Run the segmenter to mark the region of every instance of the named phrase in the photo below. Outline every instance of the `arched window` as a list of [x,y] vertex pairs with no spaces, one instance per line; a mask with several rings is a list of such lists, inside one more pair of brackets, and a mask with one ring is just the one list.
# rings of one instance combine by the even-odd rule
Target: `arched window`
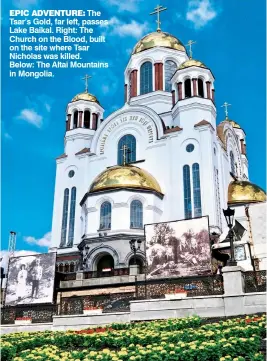
[[67,228],[68,212],[69,194],[69,189],[65,189],[64,193],[63,208],[62,219],[61,236],[60,247],[62,247],[64,246],[66,242]]
[[100,214],[100,230],[109,229],[111,229],[111,203],[107,201],[101,205]]
[[99,260],[97,264],[97,271],[99,276],[110,276],[112,273],[113,268],[114,270],[114,260],[112,256],[108,254],[104,255],[99,259]]
[[204,89],[203,80],[199,78],[198,81],[198,94],[200,97],[204,97]]
[[[136,160],[136,140],[134,136],[129,134],[124,136],[119,140],[118,147],[118,165],[123,165],[124,163],[124,154],[125,152],[126,158],[125,162],[128,163],[126,164],[137,161]],[[124,152],[124,148],[126,146],[127,147]]]
[[190,169],[189,165],[185,165],[183,168],[183,176],[184,194],[184,205],[185,219],[192,218],[192,212],[191,193]]
[[194,163],[192,167],[193,179],[193,187],[194,207],[194,217],[201,217],[202,215],[201,198],[200,179],[199,163]]
[[88,110],[87,109],[84,113],[84,128],[89,129],[90,129],[90,111]]
[[230,157],[231,171],[233,174],[234,176],[236,172],[235,166],[235,162],[234,155],[232,151],[230,151]]
[[63,264],[61,263],[59,266],[59,272],[63,272],[64,268]]
[[152,63],[150,62],[147,62],[143,63],[140,69],[140,95],[145,94],[153,91],[152,83]]
[[70,264],[70,272],[75,272],[75,265],[72,261]]
[[143,228],[143,206],[140,200],[134,200],[131,202],[130,209],[130,227],[133,228]]
[[76,198],[76,187],[73,187],[71,191],[70,211],[69,223],[68,246],[72,246],[73,244],[74,234],[75,216]]
[[69,265],[70,264],[66,263],[64,268],[64,272],[67,273],[69,273]]
[[77,128],[78,126],[78,111],[76,110],[73,115],[73,129]]
[[188,98],[192,96],[191,87],[191,79],[186,79],[184,83],[185,98]]
[[176,63],[170,60],[169,60],[165,62],[164,71],[165,69],[165,91],[171,92],[172,88],[171,81],[171,79],[177,68],[177,67]]

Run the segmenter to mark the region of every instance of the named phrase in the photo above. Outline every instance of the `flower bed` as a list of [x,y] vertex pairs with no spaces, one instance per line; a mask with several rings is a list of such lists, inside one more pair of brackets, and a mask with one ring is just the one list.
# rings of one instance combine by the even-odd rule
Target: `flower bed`
[[263,361],[264,357],[260,352],[260,343],[265,334],[265,315],[253,317],[249,316],[243,319],[239,318],[202,325],[200,317],[191,317],[184,319],[176,319],[128,324],[114,324],[107,327],[101,327],[78,331],[56,332],[41,332],[10,334],[2,336],[2,361],[9,361],[58,361],[129,361],[245,361],[245,356],[248,356],[250,361]]
[[24,325],[33,323],[32,322],[32,318],[30,317],[19,317],[15,319],[15,324],[20,325]]

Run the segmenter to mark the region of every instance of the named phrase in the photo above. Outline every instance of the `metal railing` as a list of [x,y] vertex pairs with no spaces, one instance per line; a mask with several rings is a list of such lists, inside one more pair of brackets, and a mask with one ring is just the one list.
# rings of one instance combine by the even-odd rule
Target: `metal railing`
[[53,321],[53,316],[57,314],[57,305],[25,305],[21,306],[10,307],[6,306],[1,308],[1,324],[14,324],[17,318],[28,317],[32,318],[32,323],[45,323]]
[[243,273],[243,274],[245,293],[262,292],[266,292],[266,271],[249,271]]

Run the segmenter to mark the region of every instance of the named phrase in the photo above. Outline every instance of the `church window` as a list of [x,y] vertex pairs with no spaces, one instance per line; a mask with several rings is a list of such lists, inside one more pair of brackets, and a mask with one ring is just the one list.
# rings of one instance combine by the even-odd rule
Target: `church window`
[[77,128],[78,126],[78,111],[75,111],[73,117],[73,129]]
[[171,92],[172,88],[171,79],[177,68],[177,66],[175,62],[169,60],[165,62],[165,91]]
[[234,155],[232,151],[230,151],[230,157],[231,171],[234,176],[235,174],[235,162]]
[[66,242],[67,228],[68,211],[69,195],[69,189],[65,189],[64,193],[63,208],[62,221],[61,234],[61,238],[60,247],[62,247],[64,246]]
[[130,227],[133,228],[143,228],[143,206],[140,200],[134,200],[131,202],[130,209]]
[[111,229],[111,203],[107,201],[101,205],[100,214],[100,230]]
[[186,98],[188,98],[192,96],[191,87],[191,79],[186,79],[184,83],[185,97]]
[[136,139],[133,135],[127,134],[129,135],[125,135],[119,140],[118,147],[118,165],[123,165],[124,163],[124,155],[126,156],[125,163],[131,163],[136,161]]
[[68,174],[68,175],[71,179],[74,175],[76,173],[72,170],[70,170]]
[[198,79],[198,94],[200,97],[204,97],[204,88],[203,81],[202,79]]
[[192,218],[192,211],[191,194],[190,169],[189,165],[185,165],[183,168],[183,176],[184,194],[184,205],[185,219]]
[[186,151],[188,152],[192,152],[194,149],[194,145],[192,144],[188,144],[186,147]]
[[192,167],[193,181],[193,186],[194,206],[194,217],[201,217],[202,213],[201,200],[200,178],[199,165],[198,163],[194,163]]
[[146,62],[141,66],[140,71],[140,95],[145,94],[153,91],[152,83],[152,63],[150,62]]
[[76,187],[73,187],[71,191],[70,211],[69,226],[68,242],[68,246],[72,246],[73,245],[74,233],[75,217],[76,199]]
[[84,113],[84,128],[89,129],[90,129],[90,111],[88,110],[87,109]]

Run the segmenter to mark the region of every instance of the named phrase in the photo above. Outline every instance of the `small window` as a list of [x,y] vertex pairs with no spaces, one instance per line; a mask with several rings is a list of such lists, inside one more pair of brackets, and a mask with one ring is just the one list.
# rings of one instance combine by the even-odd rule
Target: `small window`
[[73,129],[77,128],[78,126],[78,111],[75,111],[73,117]]
[[216,155],[216,149],[214,147],[214,155]]
[[76,173],[72,170],[70,170],[68,174],[68,175],[71,179],[74,175]]
[[150,62],[146,62],[141,66],[140,71],[140,93],[141,95],[144,94],[151,92],[152,92],[153,88],[152,83],[152,77],[153,79],[152,72],[152,63]]
[[185,98],[188,98],[192,96],[191,87],[191,79],[186,79],[185,84],[184,82]]
[[186,147],[186,151],[189,152],[193,152],[194,148],[194,145],[192,144],[188,144]]
[[100,226],[99,228],[100,230],[111,229],[111,203],[107,201],[101,205],[100,212]]
[[198,94],[200,97],[204,97],[204,88],[202,79],[198,79]]
[[84,128],[89,129],[90,127],[90,111],[86,110],[84,113]]

